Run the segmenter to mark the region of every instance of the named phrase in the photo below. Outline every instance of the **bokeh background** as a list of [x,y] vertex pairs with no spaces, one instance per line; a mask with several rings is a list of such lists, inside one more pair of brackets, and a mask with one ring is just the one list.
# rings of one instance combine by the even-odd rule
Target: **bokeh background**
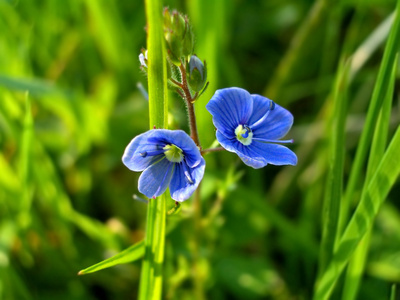
[[[138,173],[131,172],[121,164],[122,152],[131,139],[149,128],[148,103],[136,86],[141,83],[146,89],[146,76],[139,69],[138,53],[146,46],[144,5],[142,1],[114,1],[0,0],[0,299],[136,299],[141,262],[122,265],[84,276],[77,276],[78,271],[102,260],[143,239],[145,230],[146,204],[131,199],[137,192]],[[202,189],[203,233],[201,237],[201,274],[204,278],[208,299],[311,299],[315,280],[321,231],[321,212],[329,161],[327,140],[329,132],[327,118],[331,93],[340,55],[344,52],[349,58],[369,38],[366,60],[354,73],[349,91],[349,112],[346,129],[345,179],[354,154],[381,59],[388,28],[387,21],[396,6],[393,0],[267,0],[263,1],[225,0],[168,0],[164,4],[188,15],[196,35],[196,55],[207,61],[210,86],[196,104],[200,138],[204,149],[215,141],[214,129],[205,105],[217,88],[238,86],[270,98],[293,112],[295,123],[288,137],[296,141],[290,147],[298,154],[299,164],[295,167],[268,166],[260,171],[246,167],[233,153],[223,152],[206,155],[207,167]],[[390,284],[400,282],[400,234],[399,187],[397,183],[382,208],[375,223],[365,272],[358,299],[389,299]],[[180,214],[168,217],[165,272],[165,299],[194,299],[191,268],[193,229],[190,199],[184,205]],[[170,129],[187,128],[184,104],[175,94],[170,93]],[[398,93],[396,88],[391,129],[399,123]],[[384,28],[376,35],[371,35],[378,28]],[[341,299],[338,292],[333,299]]]

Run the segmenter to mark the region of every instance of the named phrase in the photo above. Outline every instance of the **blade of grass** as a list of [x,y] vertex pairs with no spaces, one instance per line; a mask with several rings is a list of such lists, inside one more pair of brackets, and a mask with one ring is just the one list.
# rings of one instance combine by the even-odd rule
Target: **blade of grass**
[[25,116],[23,126],[23,131],[22,135],[20,152],[19,167],[18,171],[22,189],[21,192],[21,197],[20,210],[18,220],[23,228],[29,226],[31,218],[30,217],[30,208],[32,200],[32,188],[30,180],[31,157],[31,153],[33,137],[33,120],[31,108],[31,103],[27,92],[25,95]]
[[[148,70],[149,115],[150,119],[150,128],[166,128],[167,124],[168,104],[167,97],[168,93],[167,88],[167,75],[165,49],[163,33],[162,0],[145,0],[147,24]],[[166,209],[166,196],[162,195],[156,199],[150,199],[148,207],[147,218],[145,244],[145,255],[142,266],[139,293],[139,299],[144,300],[161,299],[163,278],[162,271],[164,256]]]
[[367,115],[365,124],[358,145],[354,161],[352,165],[347,186],[342,203],[340,216],[338,233],[341,233],[346,224],[355,189],[360,177],[362,168],[368,151],[373,132],[383,100],[389,87],[391,74],[396,54],[399,48],[400,40],[400,1],[397,1],[397,5],[395,18],[385,49],[377,80],[375,85]]
[[390,300],[395,300],[396,298],[396,286],[394,283],[391,288],[391,291]]
[[[303,143],[299,143],[299,147],[296,151],[297,155],[303,159],[298,162],[297,167],[293,170],[289,168],[283,169],[275,178],[272,185],[272,198],[277,199],[278,202],[287,199],[294,190],[289,187],[294,185],[299,176],[304,171],[304,166],[308,165],[315,156],[315,148],[317,147],[317,143],[321,138],[325,131],[321,130],[320,122],[326,118],[326,113],[329,109],[331,95],[329,95],[324,105],[316,117],[312,126],[310,126],[306,133],[305,133],[300,136],[309,137],[314,137],[313,142]],[[394,14],[384,20],[365,40],[360,47],[358,47],[353,56],[353,60],[355,60],[359,63],[356,64],[352,62],[349,78],[349,82],[350,84],[360,70],[371,57],[383,41],[381,39],[386,37],[389,33],[394,18]],[[294,140],[299,141],[300,137]]]
[[[392,70],[389,87],[381,109],[373,137],[365,182],[368,183],[372,177],[379,163],[379,158],[383,156],[387,142],[387,135],[388,137],[392,101],[395,83],[398,59],[398,55],[397,54]],[[342,299],[351,300],[356,298],[363,271],[364,271],[366,259],[368,251],[372,227],[361,241],[349,263],[347,270],[343,291]]]
[[320,280],[316,283],[316,291],[313,300],[329,299],[335,285],[343,270],[352,256],[357,246],[368,230],[372,225],[375,218],[381,206],[400,173],[400,157],[397,150],[400,149],[400,126],[399,126],[373,177],[368,185],[363,191],[361,198],[356,210],[351,219],[340,241],[331,261],[326,270],[322,275]]
[[[276,99],[289,76],[292,69],[295,64],[300,57],[300,54],[304,48],[308,46],[307,39],[312,36],[316,27],[320,25],[321,21],[326,17],[326,13],[333,1],[329,0],[319,0],[314,2],[314,4],[310,10],[308,16],[306,17],[293,38],[289,49],[279,64],[272,79],[263,94],[272,99]],[[280,99],[281,105],[285,104],[284,99]]]
[[96,264],[84,269],[79,271],[78,275],[83,275],[99,271],[103,269],[111,267],[117,265],[132,262],[138,259],[143,257],[145,251],[144,242],[145,241],[141,241],[115,255]]
[[350,64],[342,59],[339,68],[337,77],[334,85],[333,98],[334,105],[331,128],[330,139],[330,147],[331,151],[330,158],[330,164],[327,184],[323,208],[323,227],[319,261],[319,273],[322,274],[332,257],[335,245],[336,239],[343,185],[344,146],[345,140],[345,130],[347,103],[348,77]]
[[23,91],[27,91],[31,94],[40,96],[46,94],[58,94],[62,92],[56,88],[52,83],[47,81],[36,79],[16,78],[4,75],[0,75],[0,84],[8,89],[12,90]]

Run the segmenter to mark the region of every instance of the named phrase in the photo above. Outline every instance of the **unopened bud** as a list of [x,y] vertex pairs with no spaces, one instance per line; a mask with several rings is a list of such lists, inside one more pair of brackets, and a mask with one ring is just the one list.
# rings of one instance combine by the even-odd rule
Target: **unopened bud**
[[175,10],[171,14],[167,7],[164,11],[164,36],[166,41],[168,54],[172,62],[177,65],[181,64],[182,57],[186,57],[192,54],[193,48],[194,42],[193,44],[194,39],[193,34],[190,28],[190,24],[188,23],[188,19],[181,14]]
[[194,48],[194,35],[193,33],[187,17],[185,17],[185,31],[182,45],[183,55],[186,57],[188,57],[193,54]]
[[196,55],[192,55],[189,62],[188,67],[189,65],[189,70],[188,83],[190,87],[194,92],[198,92],[202,90],[206,82],[207,78],[207,68],[206,63],[204,60],[204,65],[201,61]]

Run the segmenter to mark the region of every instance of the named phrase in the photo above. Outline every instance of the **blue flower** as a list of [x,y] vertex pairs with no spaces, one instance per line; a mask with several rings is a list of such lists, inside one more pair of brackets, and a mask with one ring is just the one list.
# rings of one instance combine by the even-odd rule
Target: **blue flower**
[[225,88],[217,91],[206,106],[207,110],[213,115],[213,122],[217,130],[216,135],[218,141],[228,151],[237,153],[244,163],[254,168],[262,168],[268,164],[279,165],[297,165],[297,157],[290,149],[276,143],[292,143],[292,140],[278,140],[287,134],[293,123],[293,116],[289,111],[276,104],[271,100],[259,95],[251,95],[246,90],[239,88]]
[[198,186],[204,174],[205,162],[193,140],[183,131],[177,130],[155,129],[146,132],[134,138],[126,148],[122,160],[125,165],[132,171],[143,171],[139,179],[139,184],[138,188],[140,192],[150,198],[154,198],[164,193],[169,185],[172,200],[183,201],[189,198]]

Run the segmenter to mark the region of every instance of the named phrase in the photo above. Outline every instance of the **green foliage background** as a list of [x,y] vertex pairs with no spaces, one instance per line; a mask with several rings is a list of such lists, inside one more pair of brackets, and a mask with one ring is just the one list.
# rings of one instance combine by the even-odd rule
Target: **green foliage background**
[[[208,299],[311,299],[319,267],[318,263],[324,219],[323,204],[327,192],[332,148],[331,140],[336,113],[346,120],[342,142],[337,149],[343,152],[343,185],[346,186],[381,61],[390,24],[385,21],[395,9],[395,1],[316,0],[254,1],[203,0],[171,1],[163,3],[189,15],[196,37],[196,54],[207,61],[210,86],[196,104],[200,138],[204,149],[212,144],[215,138],[211,117],[204,107],[216,89],[237,86],[268,97],[293,112],[295,123],[288,136],[296,141],[290,147],[298,154],[299,164],[295,167],[269,166],[259,170],[248,169],[233,153],[223,152],[206,155],[207,166],[202,188],[203,233],[200,239],[200,269],[193,275],[193,228],[191,200],[185,201],[181,213],[167,218],[167,228],[164,291],[164,299],[194,299],[192,277],[202,277]],[[131,172],[121,164],[122,152],[132,138],[148,129],[148,103],[137,88],[137,82],[146,86],[146,77],[139,69],[138,54],[146,42],[144,4],[140,1],[114,1],[0,0],[0,299],[135,299],[139,287],[140,262],[122,265],[78,278],[77,272],[114,254],[143,239],[147,204],[132,200],[132,194],[137,194],[138,173]],[[391,284],[400,282],[400,187],[397,181],[379,211],[369,241],[365,241],[366,263],[357,299],[389,299]],[[171,92],[170,99],[169,129],[187,128],[184,103]],[[398,87],[394,84],[394,93],[387,96],[393,102],[388,135],[389,141],[399,124]],[[344,109],[335,110],[335,93],[342,88],[337,82],[343,72],[349,73]],[[354,196],[350,200],[351,214],[360,199],[365,175],[364,170],[357,180]],[[366,60],[363,64],[342,68],[340,60],[351,57]],[[348,280],[342,275],[331,299],[342,299],[341,290]],[[386,144],[383,139],[382,150],[373,152],[379,162]],[[393,76],[398,80],[398,68],[395,64]],[[335,174],[342,175],[339,164]],[[166,206],[173,207],[170,199]]]

